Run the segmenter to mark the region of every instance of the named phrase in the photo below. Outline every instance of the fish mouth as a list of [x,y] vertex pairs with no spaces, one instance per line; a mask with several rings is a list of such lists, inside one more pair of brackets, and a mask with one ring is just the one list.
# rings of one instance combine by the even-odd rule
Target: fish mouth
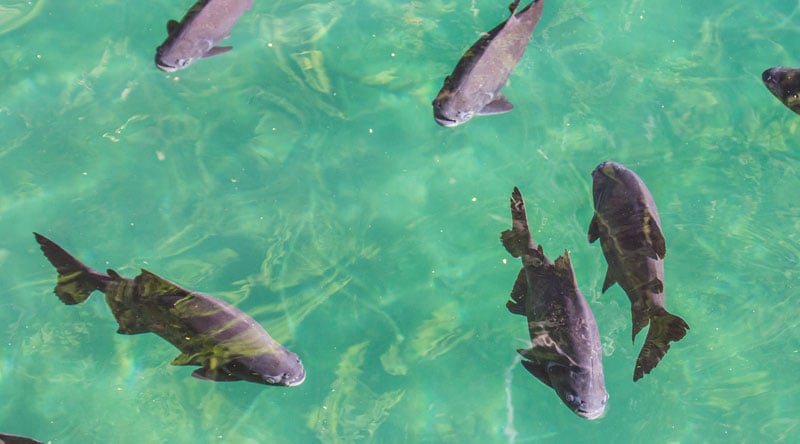
[[173,72],[177,70],[178,68],[173,66],[161,63],[158,61],[156,61],[156,67],[160,70],[166,72]]
[[605,415],[605,406],[598,409],[589,411],[589,410],[576,409],[575,412],[577,415],[588,420],[593,420],[601,418]]
[[438,113],[434,113],[434,118],[437,123],[442,126],[449,127],[457,126],[459,123],[457,120],[448,118]]

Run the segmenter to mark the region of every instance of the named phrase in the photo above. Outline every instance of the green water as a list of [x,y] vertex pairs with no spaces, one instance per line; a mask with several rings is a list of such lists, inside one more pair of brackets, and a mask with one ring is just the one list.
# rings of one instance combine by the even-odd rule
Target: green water
[[[236,49],[169,75],[154,69],[153,53],[166,36],[165,20],[180,17],[192,2],[41,1],[30,18],[9,17],[18,2],[0,1],[0,330],[0,430],[58,443],[555,442],[794,442],[800,430],[799,257],[800,117],[784,107],[762,86],[760,72],[774,65],[800,66],[800,7],[796,1],[548,0],[531,44],[504,91],[516,108],[509,114],[477,118],[458,128],[439,128],[432,119],[430,102],[464,50],[482,33],[506,18],[508,1],[257,1],[227,40]],[[38,249],[31,232],[42,232],[94,268],[112,268],[131,278],[142,268],[236,304],[303,359],[308,375],[302,386],[283,388],[244,383],[210,383],[190,377],[192,368],[167,365],[179,352],[154,334],[122,336],[100,293],[82,305],[65,306],[52,294],[56,273]],[[504,306],[520,264],[500,246],[499,233],[510,226],[508,198],[515,184],[525,195],[534,236],[552,258],[568,248],[580,287],[594,311],[602,337],[609,404],[605,418],[590,422],[577,417],[519,364],[515,350],[529,340],[524,319],[508,313]],[[592,214],[590,170],[608,158],[624,163],[646,181],[659,207],[667,244],[666,277],[667,307],[692,327],[652,373],[634,385],[631,372],[645,334],[631,345],[629,300],[618,286],[600,295],[606,267],[599,245],[586,243],[586,230]]]

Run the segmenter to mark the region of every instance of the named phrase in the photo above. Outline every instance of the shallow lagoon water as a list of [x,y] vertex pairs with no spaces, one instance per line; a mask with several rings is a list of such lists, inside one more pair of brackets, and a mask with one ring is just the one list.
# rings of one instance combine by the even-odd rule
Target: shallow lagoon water
[[[256,2],[226,42],[236,49],[167,76],[153,67],[153,53],[166,36],[165,20],[180,17],[190,4],[93,2],[77,7],[66,2],[42,1],[35,15],[0,31],[0,264],[2,351],[0,370],[0,430],[59,443],[88,442],[252,443],[273,442],[637,442],[646,437],[661,442],[791,442],[800,430],[798,260],[800,157],[797,153],[800,118],[780,104],[760,82],[761,71],[775,65],[800,66],[800,5],[792,1],[549,1],[527,52],[504,91],[516,108],[509,114],[476,118],[457,129],[436,126],[429,103],[463,52],[485,30],[507,18],[506,3],[476,0],[469,2],[334,1],[328,2]],[[33,240],[33,230],[44,233],[91,266],[133,276],[141,267],[239,306],[302,358],[309,375],[301,386],[285,389],[246,383],[209,383],[191,378],[191,368],[167,365],[179,352],[155,335],[122,336],[99,292],[83,305],[65,307],[52,293],[56,275]],[[516,184],[525,196],[534,236],[552,258],[569,249],[580,287],[594,311],[602,337],[609,406],[605,417],[592,423],[579,418],[519,365],[515,350],[528,340],[525,322],[503,307],[520,265],[501,247],[498,234],[509,226],[508,197]],[[629,302],[619,286],[599,295],[606,267],[599,246],[586,243],[586,231],[592,212],[590,170],[608,158],[625,164],[645,180],[658,205],[667,242],[666,275],[667,308],[692,326],[652,373],[634,385],[631,372],[644,335],[631,345]]]

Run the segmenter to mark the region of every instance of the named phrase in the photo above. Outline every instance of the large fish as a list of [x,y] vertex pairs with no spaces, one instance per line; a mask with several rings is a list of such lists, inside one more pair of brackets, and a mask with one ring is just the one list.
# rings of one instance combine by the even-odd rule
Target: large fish
[[530,234],[524,203],[520,191],[515,186],[511,199],[512,229],[503,232],[501,238],[503,245],[515,257],[521,257],[523,266],[519,273],[507,305],[509,312],[527,317],[531,342],[531,348],[517,351],[526,359],[522,361],[523,366],[538,379],[555,390],[562,402],[579,416],[591,420],[601,417],[604,413],[608,394],[605,389],[601,347],[599,331],[593,314],[577,285],[573,269],[567,251],[553,263],[545,256],[541,246],[537,245]]
[[77,304],[86,300],[93,291],[98,290],[105,293],[107,302],[119,325],[118,334],[156,333],[179,349],[182,353],[172,361],[172,365],[191,365],[202,366],[191,374],[200,379],[219,381],[243,380],[272,385],[294,386],[304,382],[305,370],[297,355],[289,351],[271,337],[260,324],[239,309],[208,295],[187,290],[144,269],[135,279],[128,279],[109,269],[106,274],[93,270],[72,256],[57,244],[38,233],[34,233],[43,252],[59,273],[55,294],[67,305]]
[[762,81],[772,94],[780,100],[783,104],[796,113],[800,114],[800,69],[785,67],[775,67],[765,70],[762,74]]
[[521,11],[516,13],[520,0],[515,0],[510,6],[511,14],[509,18],[484,35],[466,51],[456,66],[452,74],[447,77],[437,96],[432,103],[435,122],[443,126],[457,126],[469,120],[475,115],[488,115],[509,112],[514,107],[500,91],[504,86],[523,55],[536,25],[542,14],[543,0],[535,0]]
[[200,0],[189,9],[181,22],[169,20],[167,24],[168,38],[156,49],[155,63],[158,68],[164,71],[170,72],[182,69],[199,59],[222,54],[231,50],[231,46],[215,46],[220,42],[228,37],[232,29],[244,13],[252,7],[254,0]]
[[620,164],[608,161],[600,164],[593,172],[593,195],[595,212],[588,229],[588,239],[591,244],[599,238],[608,267],[602,289],[603,293],[615,283],[619,283],[630,299],[633,326],[632,331],[632,341],[645,326],[650,325],[644,345],[637,359],[634,375],[634,382],[649,373],[659,363],[670,347],[669,343],[683,338],[690,326],[682,319],[665,310],[664,271],[663,259],[666,252],[665,242],[656,205],[647,187],[635,173]]

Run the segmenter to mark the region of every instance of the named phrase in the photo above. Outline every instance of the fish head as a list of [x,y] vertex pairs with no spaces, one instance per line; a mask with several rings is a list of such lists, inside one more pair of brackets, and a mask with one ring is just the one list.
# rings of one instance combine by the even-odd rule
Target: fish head
[[596,209],[601,203],[605,195],[610,194],[616,185],[622,183],[621,176],[625,167],[613,161],[606,161],[597,166],[592,173],[593,183],[593,194]]
[[434,119],[440,125],[447,127],[453,127],[465,123],[473,117],[474,113],[468,106],[462,106],[461,100],[448,88],[449,77],[445,81],[445,85],[434,100],[432,101]]
[[775,67],[765,70],[762,74],[762,80],[764,84],[772,94],[788,107],[797,113],[800,113],[800,69],[785,67]]
[[166,42],[157,48],[155,58],[155,63],[158,69],[167,72],[173,72],[185,68],[204,56],[210,51],[213,45],[212,41],[205,39],[173,39],[171,36]]
[[240,379],[252,382],[270,385],[287,386],[295,386],[301,384],[305,378],[305,370],[298,356],[282,347],[280,349],[266,353],[262,353],[254,356],[239,356],[232,359],[221,368],[226,372]]
[[564,404],[579,416],[589,420],[598,419],[604,415],[608,394],[605,388],[602,367],[600,367],[600,371],[596,371],[594,366],[588,368],[574,365],[565,365],[557,363],[550,363],[547,368],[550,383]]

